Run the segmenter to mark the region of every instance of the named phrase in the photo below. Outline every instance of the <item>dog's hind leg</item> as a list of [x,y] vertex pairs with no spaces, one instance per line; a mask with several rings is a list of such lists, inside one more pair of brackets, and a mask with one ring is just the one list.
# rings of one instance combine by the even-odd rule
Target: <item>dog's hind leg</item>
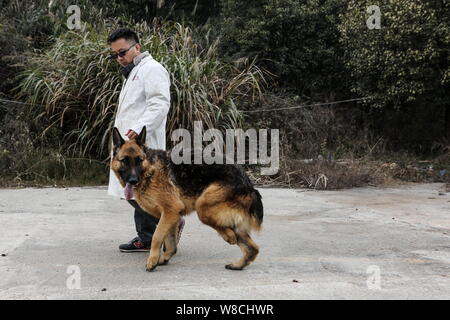
[[237,239],[236,235],[232,229],[230,228],[225,228],[215,227],[216,231],[222,236],[225,241],[232,245],[237,244]]
[[258,247],[249,235],[247,231],[237,231],[237,228],[233,228],[232,220],[236,222],[242,219],[238,218],[241,215],[237,211],[233,214],[229,212],[226,214],[215,214],[215,212],[226,212],[230,210],[228,206],[223,204],[210,207],[206,212],[199,211],[198,214],[201,221],[206,224],[212,227],[222,236],[224,240],[231,244],[237,244],[240,248],[244,256],[237,262],[226,265],[226,269],[241,270],[255,260],[256,257],[259,251]]
[[220,185],[212,185],[207,188],[197,200],[195,206],[199,218],[203,223],[213,227],[229,244],[237,244],[243,253],[243,257],[238,262],[227,265],[226,269],[241,270],[255,259],[259,251],[258,247],[250,237],[249,232],[251,229],[251,221],[243,203],[234,200],[230,202],[229,189]]
[[250,235],[246,232],[236,232],[238,245],[242,251],[243,257],[237,262],[229,264],[225,266],[227,269],[234,270],[241,270],[255,260],[256,257],[259,252],[259,249],[255,242],[251,239]]

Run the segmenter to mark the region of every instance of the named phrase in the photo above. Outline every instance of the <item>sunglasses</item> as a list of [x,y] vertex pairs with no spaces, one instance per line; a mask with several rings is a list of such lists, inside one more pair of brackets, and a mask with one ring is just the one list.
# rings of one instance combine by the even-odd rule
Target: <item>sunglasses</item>
[[129,50],[138,43],[135,43],[128,48],[129,49],[119,51],[118,53],[111,54],[109,57],[109,59],[113,59],[114,60],[118,58],[119,57],[124,57]]

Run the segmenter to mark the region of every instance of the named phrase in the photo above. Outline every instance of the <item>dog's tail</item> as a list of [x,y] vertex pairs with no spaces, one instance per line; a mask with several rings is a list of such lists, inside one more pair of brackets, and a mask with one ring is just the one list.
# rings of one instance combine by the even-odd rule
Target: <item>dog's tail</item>
[[263,210],[262,197],[258,190],[254,189],[253,188],[253,193],[252,195],[253,199],[250,206],[249,211],[252,217],[252,228],[258,231],[260,231],[263,220]]

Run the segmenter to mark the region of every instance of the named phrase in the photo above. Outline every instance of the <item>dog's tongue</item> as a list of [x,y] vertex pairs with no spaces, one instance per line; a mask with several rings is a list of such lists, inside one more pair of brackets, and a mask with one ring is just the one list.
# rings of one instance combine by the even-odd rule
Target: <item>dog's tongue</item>
[[133,196],[133,188],[131,184],[127,183],[124,190],[124,193],[126,200],[130,200]]

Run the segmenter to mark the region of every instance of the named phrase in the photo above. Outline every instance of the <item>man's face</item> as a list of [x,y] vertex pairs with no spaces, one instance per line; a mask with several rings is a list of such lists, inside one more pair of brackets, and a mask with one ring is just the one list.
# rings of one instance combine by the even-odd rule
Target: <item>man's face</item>
[[111,43],[111,49],[113,53],[118,53],[127,51],[126,52],[126,53],[123,57],[119,56],[116,59],[121,66],[125,66],[133,62],[133,59],[140,54],[140,44],[136,44],[133,40],[128,40],[121,38]]

